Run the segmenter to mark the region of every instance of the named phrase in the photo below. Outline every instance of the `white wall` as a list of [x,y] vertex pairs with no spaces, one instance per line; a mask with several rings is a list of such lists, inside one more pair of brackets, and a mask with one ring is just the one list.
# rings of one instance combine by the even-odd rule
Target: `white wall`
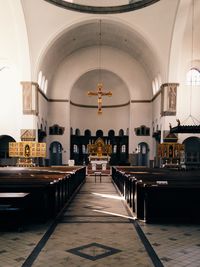
[[60,142],[64,150],[63,151],[63,164],[67,164],[70,154],[70,120],[69,122],[70,114],[70,110],[69,106],[70,106],[69,102],[49,102],[48,109],[48,123],[49,127],[54,126],[52,125],[57,124],[60,126],[65,128],[64,134],[62,135],[49,135],[47,142],[47,148],[49,148],[50,144],[55,141],[56,141]]
[[83,134],[86,129],[90,129],[93,135],[95,135],[96,131],[100,129],[104,132],[105,135],[107,135],[109,130],[112,129],[114,130],[117,135],[119,131],[121,129],[123,129],[126,133],[126,129],[129,128],[130,115],[130,107],[128,106],[123,107],[119,108],[103,108],[102,110],[102,114],[100,115],[97,114],[97,108],[86,108],[76,107],[71,105],[71,127],[74,129],[79,128],[82,134]]
[[22,91],[20,82],[23,80],[30,80],[30,73],[29,54],[27,37],[25,24],[20,0],[13,1],[9,0],[7,1],[0,1],[0,34],[1,38],[0,47],[0,66],[7,66],[2,70],[0,72],[0,93],[2,97],[0,99],[1,114],[0,123],[0,135],[6,134],[7,135],[11,135],[15,140],[20,141],[20,129],[27,128],[34,125],[35,119],[31,116],[27,117],[22,115]]
[[[152,103],[131,103],[130,120],[129,142],[129,151],[130,153],[134,152],[140,142],[145,142],[149,145],[150,151],[149,159],[153,159],[152,140],[153,142],[151,135],[152,137]],[[136,136],[135,132],[135,128],[142,126],[140,125],[145,125],[145,126],[150,128],[150,136]]]

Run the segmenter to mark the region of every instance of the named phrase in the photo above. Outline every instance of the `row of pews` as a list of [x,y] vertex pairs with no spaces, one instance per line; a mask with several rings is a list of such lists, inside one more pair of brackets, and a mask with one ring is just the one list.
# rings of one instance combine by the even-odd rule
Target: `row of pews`
[[112,178],[114,182],[132,210],[137,219],[142,220],[148,223],[165,222],[196,223],[200,223],[200,170],[186,171],[188,172],[166,169],[155,169],[127,167],[112,167]]
[[69,201],[81,184],[85,182],[86,172],[85,167],[79,167],[75,166],[71,167],[67,167],[29,168],[8,167],[0,168],[0,225],[9,224],[15,226],[22,225],[26,222],[45,222],[50,219],[55,218]]

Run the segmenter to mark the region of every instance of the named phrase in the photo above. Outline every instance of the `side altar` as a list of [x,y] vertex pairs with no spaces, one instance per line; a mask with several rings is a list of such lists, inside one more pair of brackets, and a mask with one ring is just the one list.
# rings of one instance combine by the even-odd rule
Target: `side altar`
[[110,156],[112,152],[112,145],[110,144],[105,144],[105,143],[102,138],[98,138],[95,142],[94,144],[88,144],[88,147],[89,161],[92,167],[92,171],[100,170],[102,171],[106,171],[110,160]]

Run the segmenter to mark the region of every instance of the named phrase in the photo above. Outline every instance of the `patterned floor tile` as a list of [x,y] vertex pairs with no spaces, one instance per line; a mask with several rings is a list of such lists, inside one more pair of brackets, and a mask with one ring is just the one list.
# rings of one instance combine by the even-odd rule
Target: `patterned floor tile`
[[90,243],[90,244],[82,246],[68,250],[66,251],[81,257],[94,261],[110,256],[116,253],[121,252],[121,250],[107,246],[97,243]]
[[[112,183],[110,178],[103,177],[102,183],[94,183],[94,177],[88,177],[87,181],[64,215],[45,245],[42,248],[36,259],[33,263],[32,267],[63,267],[67,266],[74,267],[131,267],[153,267],[154,265],[151,260],[133,225],[129,220],[122,199],[120,199]],[[164,267],[200,267],[200,225],[164,224],[147,224],[143,222],[138,222],[147,239],[158,256]],[[28,227],[22,232],[13,232],[0,231],[0,267],[21,267],[48,229],[50,222],[46,224],[33,224]],[[72,253],[76,248],[80,248],[79,252],[87,256],[81,257]],[[111,256],[109,253],[116,251]]]

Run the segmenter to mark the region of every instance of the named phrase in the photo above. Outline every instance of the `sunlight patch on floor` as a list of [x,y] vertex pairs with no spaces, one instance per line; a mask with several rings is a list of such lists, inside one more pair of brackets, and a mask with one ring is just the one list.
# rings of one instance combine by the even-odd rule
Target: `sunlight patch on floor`
[[109,212],[100,210],[94,210],[96,209],[92,210],[95,212],[102,213],[107,215],[111,215],[114,216],[128,219],[133,220],[137,219],[135,218],[137,217],[132,217],[120,214],[116,213]]
[[96,193],[92,193],[92,194],[103,198],[107,198],[119,200],[123,200],[124,198],[125,197],[115,196],[117,195],[106,194]]

